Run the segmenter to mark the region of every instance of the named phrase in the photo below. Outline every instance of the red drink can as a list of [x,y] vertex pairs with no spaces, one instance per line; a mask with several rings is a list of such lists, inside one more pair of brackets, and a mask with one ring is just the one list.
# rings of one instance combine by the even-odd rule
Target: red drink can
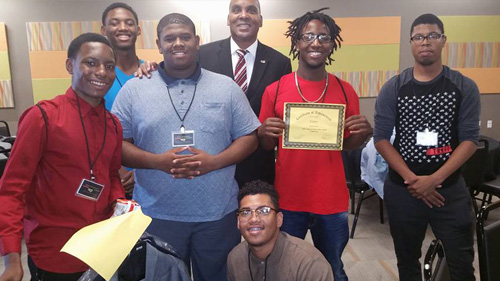
[[113,217],[116,216],[118,216],[127,213],[140,208],[140,206],[136,201],[127,199],[117,199],[117,202],[114,211]]

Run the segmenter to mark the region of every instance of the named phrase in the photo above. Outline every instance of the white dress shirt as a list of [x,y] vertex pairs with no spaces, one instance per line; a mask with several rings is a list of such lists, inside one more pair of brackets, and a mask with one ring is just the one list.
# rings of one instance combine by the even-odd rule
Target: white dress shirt
[[[246,65],[247,77],[247,88],[249,88],[253,71],[257,48],[258,43],[258,39],[255,42],[246,49],[247,52],[245,56]],[[230,46],[231,50],[232,62],[233,76],[235,71],[235,70],[239,57],[237,50],[241,48],[236,44],[236,43],[231,36],[230,41]]]

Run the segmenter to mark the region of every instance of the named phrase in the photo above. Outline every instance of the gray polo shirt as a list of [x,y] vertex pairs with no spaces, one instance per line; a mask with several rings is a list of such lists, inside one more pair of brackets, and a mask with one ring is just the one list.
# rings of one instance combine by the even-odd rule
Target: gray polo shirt
[[[172,132],[180,130],[181,122],[174,108],[173,104],[181,117],[185,116],[184,125],[187,130],[195,130],[195,147],[213,155],[218,154],[230,146],[233,141],[256,130],[260,124],[243,92],[232,79],[200,68],[188,79],[176,79],[167,75],[161,67],[160,71],[153,72],[151,79],[131,79],[124,86],[115,100],[112,111],[122,123],[124,138],[133,138],[135,145],[143,150],[158,154],[172,149]],[[159,219],[187,222],[200,222],[217,220],[236,209],[238,186],[234,178],[235,164],[212,172],[191,180],[175,179],[169,174],[159,170],[137,169],[135,175],[134,199],[138,201],[146,215]],[[188,109],[194,93],[194,98],[190,109]]]

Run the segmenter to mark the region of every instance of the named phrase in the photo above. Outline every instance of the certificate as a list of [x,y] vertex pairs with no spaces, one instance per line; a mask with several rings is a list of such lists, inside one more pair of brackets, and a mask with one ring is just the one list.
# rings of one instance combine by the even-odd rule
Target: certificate
[[300,149],[323,150],[342,150],[343,144],[343,137],[345,117],[345,104],[307,103],[284,103],[284,120],[286,124],[283,136],[282,147],[286,149]]

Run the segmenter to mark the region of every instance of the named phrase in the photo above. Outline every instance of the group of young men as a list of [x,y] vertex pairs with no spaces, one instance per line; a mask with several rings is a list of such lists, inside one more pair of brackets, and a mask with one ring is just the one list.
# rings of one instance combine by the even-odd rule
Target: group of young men
[[[288,149],[282,148],[284,102],[345,104],[344,145],[345,150],[356,149],[372,134],[372,127],[359,110],[359,99],[351,85],[326,72],[325,66],[333,62],[332,55],[341,45],[340,27],[322,9],[307,13],[291,22],[285,35],[291,39],[291,55],[300,62],[293,74],[289,58],[256,40],[262,19],[259,0],[231,0],[227,22],[231,34],[229,38],[200,46],[193,21],[184,15],[176,13],[165,15],[157,26],[157,46],[164,59],[158,65],[140,60],[136,55],[135,42],[140,33],[137,14],[127,4],[115,3],[106,8],[102,17],[102,35],[86,33],[74,39],[68,49],[67,70],[72,76],[72,83],[66,94],[28,109],[20,118],[17,139],[0,185],[0,251],[5,257],[5,269],[0,280],[21,280],[23,275],[20,256],[22,231],[26,240],[31,280],[77,280],[87,267],[78,260],[58,250],[80,228],[110,217],[115,200],[133,191],[133,197],[153,220],[147,231],[172,244],[192,272],[194,280],[348,280],[340,257],[348,241],[348,194],[340,151]],[[458,169],[474,151],[478,136],[479,98],[477,87],[472,81],[442,65],[441,52],[446,40],[441,20],[427,13],[419,17],[411,27],[411,44],[416,65],[393,78],[383,88],[377,101],[374,135],[376,146],[391,167],[385,188],[386,200],[401,280],[421,280],[419,257],[426,226],[430,223],[437,237],[443,241],[453,280],[474,280],[473,267],[471,202]],[[310,229],[316,249],[302,240]],[[148,78],[130,79],[140,69]],[[397,132],[394,145],[388,141],[395,126]]]

